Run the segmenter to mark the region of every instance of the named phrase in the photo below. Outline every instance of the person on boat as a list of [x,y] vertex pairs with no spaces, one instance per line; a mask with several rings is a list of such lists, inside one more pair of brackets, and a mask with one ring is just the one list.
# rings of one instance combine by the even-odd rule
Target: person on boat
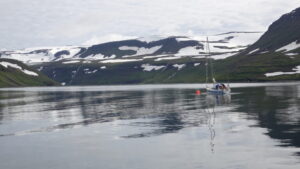
[[222,88],[220,89],[226,89],[225,83],[224,85],[223,83],[221,84]]
[[221,89],[221,84],[217,83],[216,85],[215,83],[215,89],[217,90]]
[[215,87],[216,90],[220,89],[219,88],[219,84],[216,84]]
[[224,85],[226,84],[221,83],[217,83],[215,86],[215,89],[218,90],[223,90],[228,88]]

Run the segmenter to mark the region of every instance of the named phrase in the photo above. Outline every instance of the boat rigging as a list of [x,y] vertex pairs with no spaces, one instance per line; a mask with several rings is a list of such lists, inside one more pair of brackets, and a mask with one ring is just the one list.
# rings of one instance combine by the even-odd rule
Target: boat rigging
[[[231,91],[229,84],[226,85],[222,83],[218,83],[215,79],[214,74],[213,62],[211,56],[210,50],[208,36],[206,39],[206,43],[205,47],[206,51],[206,65],[205,63],[206,69],[206,89],[207,93],[212,94],[229,94]],[[210,72],[212,84],[212,87],[208,87],[209,79],[209,70],[208,66],[210,66]]]

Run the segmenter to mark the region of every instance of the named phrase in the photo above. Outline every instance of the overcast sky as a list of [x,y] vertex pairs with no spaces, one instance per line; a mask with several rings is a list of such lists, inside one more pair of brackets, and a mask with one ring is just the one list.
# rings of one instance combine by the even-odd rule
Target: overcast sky
[[104,41],[135,37],[142,37],[154,35],[160,35],[164,36],[173,35],[202,35],[220,33],[231,31],[265,31],[269,25],[283,14],[287,13],[300,6],[300,0],[196,0],[0,0],[0,49],[4,48],[9,49],[16,49],[28,47],[41,46],[77,45],[93,43],[99,41]]

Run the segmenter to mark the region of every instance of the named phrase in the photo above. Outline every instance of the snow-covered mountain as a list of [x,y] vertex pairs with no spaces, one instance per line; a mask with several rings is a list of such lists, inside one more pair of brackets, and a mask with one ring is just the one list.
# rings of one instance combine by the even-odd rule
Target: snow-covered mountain
[[[15,59],[30,65],[47,62],[66,61],[66,63],[73,63],[69,61],[75,62],[81,60],[91,61],[94,60],[99,60],[103,63],[130,62],[139,61],[149,59],[157,61],[168,60],[174,60],[186,57],[199,58],[203,58],[207,55],[206,44],[206,36],[196,36],[192,37],[182,36],[171,36],[173,37],[159,38],[141,38],[129,40],[117,41],[93,45],[91,46],[75,46],[53,47],[44,47],[30,48],[12,51],[0,51],[0,57],[3,58]],[[260,32],[230,32],[216,35],[208,36],[212,58],[217,59],[223,59],[236,54],[242,51],[257,40],[263,34]]]
[[[282,16],[270,26],[266,33],[258,32],[229,32],[215,35],[205,36],[181,36],[161,37],[157,36],[147,37],[102,43],[89,46],[74,46],[30,48],[21,50],[9,51],[4,49],[0,50],[0,60],[5,58],[19,60],[33,68],[39,70],[50,78],[65,85],[88,85],[111,84],[154,83],[187,83],[204,82],[206,79],[207,61],[208,51],[210,51],[210,56],[216,61],[213,62],[215,78],[219,81],[259,81],[282,80],[300,80],[300,7],[291,12]],[[209,42],[209,46],[207,46],[207,37]],[[6,68],[7,64],[1,67]],[[17,73],[22,73],[18,69]]]
[[18,50],[10,51],[6,50],[0,51],[0,58],[2,58],[13,59],[18,60],[26,64],[37,64],[43,62],[51,62],[59,60],[75,58],[76,54],[85,49],[84,47],[72,46],[66,46],[64,47],[41,47],[29,48]]

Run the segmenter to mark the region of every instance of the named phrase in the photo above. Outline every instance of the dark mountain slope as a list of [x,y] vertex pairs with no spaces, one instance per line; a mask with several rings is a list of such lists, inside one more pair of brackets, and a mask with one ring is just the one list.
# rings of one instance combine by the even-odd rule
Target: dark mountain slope
[[177,53],[180,49],[191,46],[195,46],[200,48],[203,49],[203,45],[197,41],[193,40],[185,41],[180,42],[175,39],[180,37],[170,37],[161,40],[149,42],[150,43],[139,40],[129,40],[110,42],[91,46],[91,47],[87,48],[87,50],[79,55],[82,58],[93,55],[101,54],[107,57],[109,57],[115,55],[116,58],[121,58],[122,56],[131,55],[136,55],[138,51],[127,49],[129,50],[120,50],[121,47],[123,47],[146,48],[147,49],[155,47],[160,47],[158,50],[151,54],[157,55],[162,54],[173,54]]
[[284,46],[296,41],[300,44],[300,8],[297,8],[291,12],[284,15],[270,25],[266,33],[262,35],[262,37],[256,42],[247,49],[243,54],[258,49],[260,49],[255,52],[269,51],[273,52],[278,49]]

